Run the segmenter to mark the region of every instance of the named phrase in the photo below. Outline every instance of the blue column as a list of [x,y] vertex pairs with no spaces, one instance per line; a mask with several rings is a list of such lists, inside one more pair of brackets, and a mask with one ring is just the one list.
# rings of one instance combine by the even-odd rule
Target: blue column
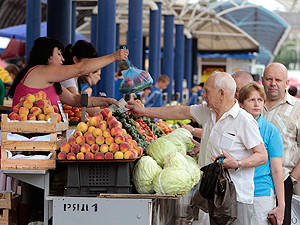
[[76,26],[76,1],[72,1],[72,20],[71,35],[71,43],[74,44],[75,42]]
[[158,41],[157,46],[158,50],[157,54],[158,53],[157,57],[158,69],[158,77],[161,73],[161,22],[162,18],[161,13],[162,3],[160,2],[156,2],[156,3],[158,7],[158,20],[157,31]]
[[[192,38],[192,77],[194,77],[194,75],[198,75],[198,62],[197,64],[198,60],[198,39],[196,38]],[[199,85],[196,83],[194,83],[194,79],[192,79],[193,86]]]
[[[97,33],[98,31],[97,47],[99,56],[102,56],[114,53],[116,48],[115,46],[116,30],[116,0],[98,0],[98,18]],[[114,63],[112,63],[102,69],[101,74],[101,80],[97,84],[97,95],[99,91],[105,92],[108,97],[114,97],[114,72],[115,70]]]
[[150,9],[150,18],[149,37],[149,72],[153,79],[154,83],[154,85],[157,80],[157,78],[160,74],[159,73],[157,60],[158,56],[158,47],[157,49],[158,43],[158,34],[157,36],[158,25],[159,15],[158,10],[154,10]]
[[[120,24],[116,24],[116,52],[120,47],[119,39],[120,33]],[[115,72],[117,72],[117,70],[119,62],[116,62],[115,65]]]
[[176,29],[175,51],[175,70],[174,74],[175,82],[175,95],[178,91],[180,94],[180,102],[182,102],[182,87],[184,71],[184,25],[178,24],[180,25],[175,25]]
[[173,47],[174,43],[174,16],[172,15],[165,15],[164,18],[164,29],[163,58],[163,74],[169,75],[168,76],[170,80],[170,83],[165,91],[168,93],[168,101],[170,101],[170,98],[172,94],[174,74],[174,51]]
[[41,0],[27,0],[26,7],[26,22],[27,26],[26,31],[26,58],[28,61],[28,57],[31,49],[36,38],[40,37],[40,33],[41,13]]
[[142,25],[143,19],[143,0],[129,0],[129,5],[128,26],[128,33],[127,46],[129,50],[129,59],[131,60],[132,64],[138,68],[142,68],[142,40],[143,36],[142,33],[143,23]]
[[189,92],[189,97],[191,96],[192,80],[192,38],[185,38],[185,72],[185,77],[187,84],[188,94]]
[[92,14],[91,19],[91,31],[90,38],[91,42],[96,48],[97,50],[97,16],[96,14]]
[[48,0],[47,3],[47,36],[53,38],[60,40],[64,45],[71,43],[71,24],[72,26],[71,20],[72,16],[71,15],[72,7],[71,0]]

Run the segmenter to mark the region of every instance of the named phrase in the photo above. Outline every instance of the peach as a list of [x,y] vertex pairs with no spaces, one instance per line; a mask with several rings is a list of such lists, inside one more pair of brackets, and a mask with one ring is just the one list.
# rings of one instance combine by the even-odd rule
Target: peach
[[55,105],[53,105],[53,108],[55,113],[59,113],[59,108]]
[[127,141],[132,144],[133,144],[133,145],[134,150],[137,146],[137,142],[136,141],[131,139],[132,140]]
[[124,154],[124,159],[133,159],[135,155],[133,152],[134,151],[126,151]]
[[93,132],[96,128],[93,126],[89,126],[88,129],[88,131],[93,133]]
[[94,154],[91,152],[87,152],[85,156],[85,159],[89,160],[93,160],[94,158]]
[[41,99],[44,103],[44,107],[43,108],[48,105],[48,101],[45,99]]
[[36,116],[32,114],[28,114],[27,119],[30,120],[36,120]]
[[27,119],[27,115],[23,114],[19,114],[18,116],[18,120],[21,121],[26,121]]
[[83,133],[85,133],[88,129],[88,125],[84,122],[80,122],[77,126],[77,129]]
[[42,110],[38,107],[33,107],[30,109],[30,113],[31,113],[36,116],[40,115],[42,112]]
[[77,138],[79,136],[83,136],[82,132],[78,130],[77,129],[74,133],[74,137]]
[[46,121],[51,120],[51,115],[52,117],[53,113],[50,113],[46,115],[45,119]]
[[87,139],[86,140],[87,144],[92,145],[95,143],[95,137],[93,136],[89,136],[85,138]]
[[61,160],[65,160],[67,158],[67,154],[64,152],[59,152],[58,155],[58,159]]
[[105,140],[103,136],[97,136],[95,141],[97,141],[95,142],[99,145],[102,145],[103,144]]
[[135,150],[137,151],[139,157],[140,156],[143,154],[143,148],[139,146],[137,146]]
[[13,112],[18,113],[19,113],[19,110],[21,106],[18,104],[13,107]]
[[99,128],[103,131],[105,131],[107,128],[107,122],[105,121],[103,121],[99,123],[98,128]]
[[35,99],[35,101],[37,101],[43,98],[41,96],[39,93],[35,93],[34,95]]
[[95,137],[100,136],[102,136],[102,130],[99,128],[95,128],[93,132],[93,136]]
[[128,134],[126,133],[128,132],[124,129],[122,129],[123,133],[122,135]]
[[114,153],[114,159],[123,159],[124,156],[122,152],[118,151]]
[[48,98],[44,99],[46,100],[48,105],[52,105],[51,102],[52,101]]
[[20,107],[24,107],[23,106],[25,100],[21,100],[23,101],[20,101],[20,103],[18,103]]
[[81,145],[85,144],[85,140],[84,136],[78,136],[76,139],[76,143],[80,145]]
[[17,120],[18,118],[18,114],[14,112],[11,112],[8,117],[9,117],[10,120]]
[[138,153],[137,150],[133,149],[132,151],[134,154],[134,158],[137,158],[138,157]]
[[114,158],[113,153],[109,152],[108,151],[105,155],[105,159],[113,159]]
[[23,114],[27,116],[29,113],[29,109],[25,107],[21,107],[19,110],[19,114]]
[[109,129],[105,129],[107,130],[103,131],[103,137],[105,138],[111,136],[110,130]]
[[116,121],[118,120],[113,116],[112,116],[107,119],[107,123],[110,124],[113,120]]
[[105,155],[101,152],[96,152],[94,155],[94,159],[104,159],[105,157]]
[[122,142],[120,145],[120,151],[124,153],[130,150],[130,146],[129,143],[125,142]]
[[94,114],[94,117],[97,117],[100,123],[103,119],[103,117],[101,113],[102,112],[98,112]]
[[69,153],[71,149],[71,145],[67,142],[65,142],[61,144],[61,152]]
[[119,121],[118,121],[120,129],[121,127],[122,129],[122,123]]
[[38,100],[36,103],[35,101],[35,106],[40,108],[44,108],[45,107],[45,103],[43,99]]
[[82,160],[86,158],[85,157],[84,153],[80,152],[78,153],[77,153],[76,157],[78,160]]
[[67,160],[76,160],[76,156],[73,152],[69,152],[67,155]]
[[26,96],[24,96],[20,98],[20,102],[21,102],[26,100]]
[[82,144],[80,148],[80,151],[84,153],[90,152],[90,147],[92,147],[88,144]]
[[58,123],[61,122],[61,115],[59,113],[55,113],[53,114],[57,116],[57,121]]
[[41,121],[41,120],[44,121],[46,120],[46,115],[45,114],[41,114],[39,115],[38,115],[37,119]]
[[116,120],[114,120],[110,122],[109,125],[110,130],[111,129],[115,127],[119,127],[119,122]]
[[98,126],[100,122],[98,118],[96,117],[92,117],[89,122],[91,126],[97,127]]
[[46,97],[47,97],[45,92],[43,91],[39,91],[38,93],[41,97],[42,99],[46,99]]
[[68,141],[69,144],[72,145],[76,143],[76,138],[74,137],[70,137]]
[[72,153],[77,154],[79,151],[80,153],[80,145],[76,144],[73,144],[71,147],[71,152],[74,152]]
[[113,136],[122,135],[123,133],[123,132],[122,128],[118,127],[115,127],[111,129],[111,135]]
[[54,109],[53,106],[49,105],[46,105],[46,107],[45,105],[43,109],[44,113],[45,114],[48,115],[46,114],[54,113]]
[[91,147],[91,151],[94,153],[99,152],[100,148],[98,144],[92,144]]
[[115,143],[120,144],[121,144],[121,143],[126,141],[124,136],[122,135],[117,135],[115,138]]
[[126,139],[127,138],[129,140],[133,139],[132,138],[131,135],[127,134],[124,135]]
[[108,152],[109,148],[107,144],[102,144],[100,147],[100,152],[104,153]]
[[33,102],[32,103],[36,101],[35,96],[32,94],[27,94],[26,96],[26,100]]
[[110,144],[114,143],[114,138],[110,136],[105,138],[105,143],[108,145],[112,145]]
[[113,153],[117,152],[118,150],[119,152],[119,145],[115,143],[112,143],[109,147],[109,151]]
[[88,131],[86,132],[85,132],[83,136],[86,138],[89,136],[93,136],[92,132]]
[[29,100],[25,100],[23,104],[23,107],[27,107],[25,108],[31,109],[33,106],[33,102],[32,102]]
[[101,110],[101,114],[102,114],[104,119],[106,119],[112,116],[112,111],[110,110],[111,109],[105,108]]

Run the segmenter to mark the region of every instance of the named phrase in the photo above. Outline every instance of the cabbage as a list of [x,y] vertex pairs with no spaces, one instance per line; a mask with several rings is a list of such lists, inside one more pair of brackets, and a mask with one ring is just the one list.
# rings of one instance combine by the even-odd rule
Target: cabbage
[[177,136],[181,137],[186,146],[187,150],[187,152],[189,152],[193,151],[195,145],[194,144],[191,140],[190,138],[194,137],[193,136],[187,129],[183,128],[178,128],[168,135],[168,136],[171,135]]
[[184,155],[186,154],[183,142],[180,142],[179,138],[175,137],[168,136],[164,136],[164,137],[159,138],[149,144],[146,150],[146,153],[150,156],[157,162],[159,166],[163,167],[164,162],[164,158],[167,156],[172,152],[179,152],[183,154]]
[[187,149],[186,145],[182,138],[179,136],[172,135],[168,135],[161,138],[163,138],[169,140],[175,145],[177,146],[177,152],[181,153],[182,155],[186,155]]
[[186,169],[186,171],[188,167],[188,163],[185,157],[186,156],[184,156],[178,152],[172,152],[165,158],[164,163],[164,168],[170,167],[174,167]]
[[156,162],[156,161],[149,156],[143,156],[138,162],[135,166],[133,172],[133,182],[135,186],[138,193],[145,194],[149,194],[154,193],[153,184],[153,180],[156,174],[158,174],[162,169]]
[[196,161],[190,156],[186,155],[185,158],[187,162],[188,166],[187,167],[187,172],[191,175],[193,183],[193,186],[197,184],[199,182],[201,173],[200,172],[200,167]]
[[179,195],[183,195],[189,192],[193,186],[193,183],[191,177],[188,172],[184,169],[175,167],[169,167],[164,169],[155,176],[153,183],[154,189],[157,194],[162,194]]

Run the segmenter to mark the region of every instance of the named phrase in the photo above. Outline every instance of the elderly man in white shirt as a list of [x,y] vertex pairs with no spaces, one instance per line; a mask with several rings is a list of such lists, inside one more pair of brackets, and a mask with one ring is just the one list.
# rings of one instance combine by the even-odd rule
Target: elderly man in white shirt
[[139,116],[143,116],[174,120],[189,119],[193,118],[203,126],[203,130],[199,160],[199,165],[203,166],[212,162],[211,157],[222,154],[226,157],[222,162],[223,168],[228,168],[232,179],[235,185],[237,193],[238,210],[237,219],[233,224],[251,225],[251,218],[253,211],[254,184],[253,180],[254,174],[254,168],[267,162],[267,154],[259,130],[258,125],[254,118],[240,107],[234,97],[236,89],[236,85],[230,74],[223,72],[219,72],[210,76],[206,82],[203,95],[207,103],[191,106],[174,106],[159,108],[144,108],[135,102],[128,102],[127,107],[131,110],[130,112]]

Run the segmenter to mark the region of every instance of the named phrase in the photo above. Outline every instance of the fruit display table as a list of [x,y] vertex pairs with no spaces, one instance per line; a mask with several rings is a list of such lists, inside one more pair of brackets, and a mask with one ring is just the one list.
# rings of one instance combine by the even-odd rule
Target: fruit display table
[[179,197],[167,195],[155,195],[133,194],[102,194],[97,197],[53,197],[53,224],[58,225],[63,225],[67,222],[73,225],[79,225],[83,224],[96,225],[119,224],[130,225],[171,225],[175,224],[175,212],[176,202],[181,198]]

